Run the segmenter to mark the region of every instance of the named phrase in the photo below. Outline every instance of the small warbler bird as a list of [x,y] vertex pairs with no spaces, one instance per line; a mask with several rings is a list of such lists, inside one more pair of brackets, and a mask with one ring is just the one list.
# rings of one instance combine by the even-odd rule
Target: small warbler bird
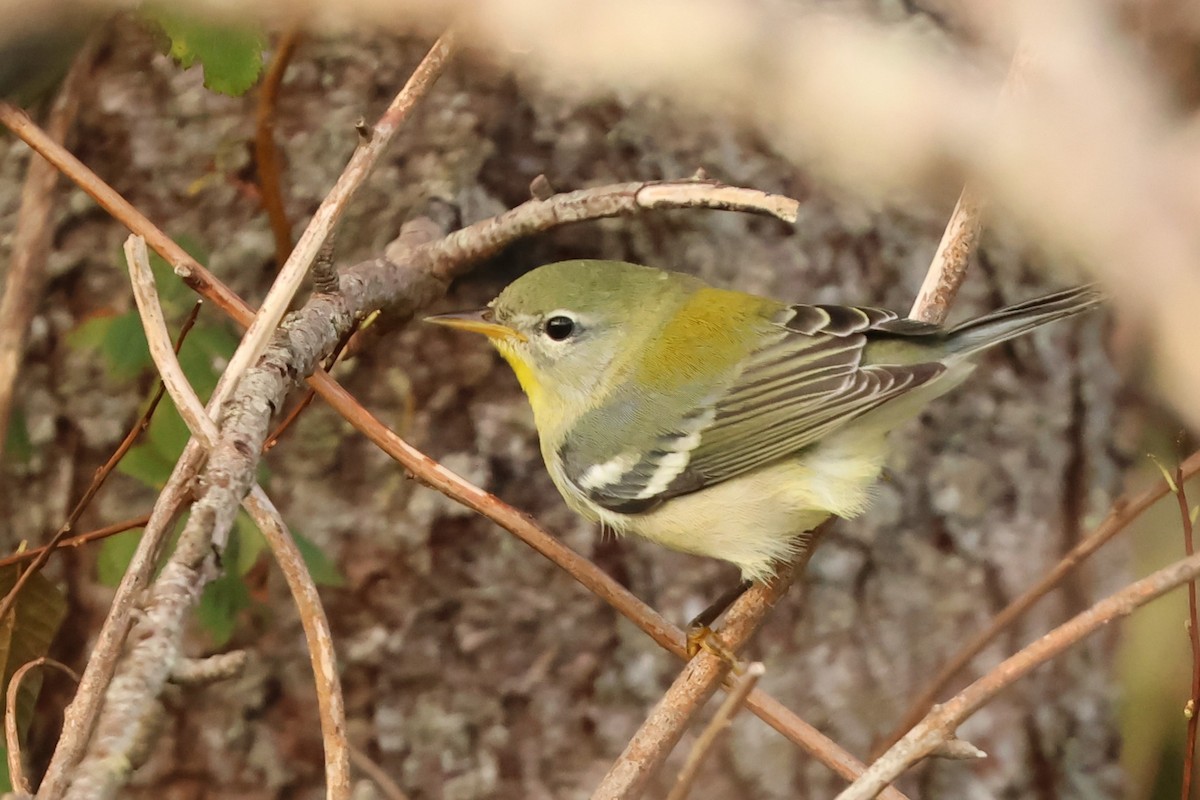
[[746,580],[769,579],[778,563],[795,557],[806,533],[831,516],[847,518],[863,513],[885,461],[885,434],[969,376],[978,352],[1055,320],[1086,311],[1102,301],[1094,287],[1075,288],[1021,303],[947,329],[876,308],[796,304],[715,288],[692,276],[621,262],[577,260],[545,265],[517,279],[482,311],[431,316],[428,321],[486,335],[513,369],[532,406],[542,453],[552,480],[572,509],[621,533],[634,533],[675,549],[733,562]]

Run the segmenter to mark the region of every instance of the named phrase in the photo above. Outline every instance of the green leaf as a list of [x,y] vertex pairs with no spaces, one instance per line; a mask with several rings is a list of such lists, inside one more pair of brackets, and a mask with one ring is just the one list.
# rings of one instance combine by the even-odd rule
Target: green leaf
[[[58,587],[38,572],[33,575],[25,585],[8,615],[0,623],[0,661],[3,665],[3,685],[0,689],[0,696],[6,696],[9,683],[13,675],[21,666],[47,654],[52,641],[66,615],[66,599]],[[23,735],[32,718],[34,704],[42,683],[41,670],[33,670],[26,675],[21,684],[16,707],[18,729]],[[0,596],[8,595],[19,576],[19,564],[0,569]]]
[[0,745],[0,794],[6,794],[12,792],[12,787],[11,778],[8,766],[7,751],[6,747]]
[[207,585],[197,607],[197,616],[201,624],[212,636],[214,646],[219,648],[227,644],[235,630],[239,613],[252,605],[249,592],[241,576],[225,573]]
[[[228,642],[236,629],[238,613],[252,605],[252,599],[242,577],[233,569],[226,569],[221,575],[206,586],[196,610],[198,621],[211,635],[215,647],[222,647]],[[240,563],[241,538],[235,523],[223,555],[223,562],[228,567]]]
[[176,460],[166,458],[150,443],[136,445],[130,449],[117,465],[117,471],[134,479],[149,487],[158,489],[163,488]]
[[[231,536],[237,536],[236,573],[240,576],[244,576],[254,565],[263,551],[266,547],[266,542],[260,530],[244,509],[237,514]],[[228,549],[226,559],[230,558]]]
[[207,401],[215,387],[219,378],[219,371],[217,364],[221,362],[227,363],[239,342],[224,326],[211,325],[197,325],[189,336],[179,356],[181,365],[187,377],[202,401]]
[[202,334],[203,330],[197,327],[193,329],[178,356],[179,361],[185,375],[201,401],[206,403],[215,388],[219,376],[213,367],[210,355],[201,349],[194,340]]
[[109,376],[116,381],[126,381],[136,377],[152,363],[140,320],[136,313],[132,311],[125,314],[98,316],[87,319],[68,334],[67,341],[72,348],[99,351]]
[[[197,294],[176,275],[172,266],[155,251],[149,251],[149,261],[156,285],[158,298],[170,327],[172,321],[180,319],[187,313],[198,298]],[[204,263],[208,257],[206,250],[196,238],[185,233],[174,237],[175,242],[189,255],[199,262]],[[113,266],[123,272],[126,268],[126,259],[122,249],[118,247],[113,254]]]
[[326,586],[336,587],[345,586],[346,580],[332,559],[312,541],[293,529],[291,532],[296,545],[315,583]]
[[137,528],[108,537],[102,541],[97,559],[97,578],[103,585],[113,587],[119,584],[125,573],[141,538],[143,529]]
[[10,462],[24,464],[29,462],[33,454],[33,449],[25,417],[20,408],[14,408],[12,411],[7,432],[4,452],[5,456]]
[[101,356],[109,377],[116,381],[124,382],[136,377],[152,364],[140,320],[136,313],[131,311],[124,314],[96,316],[84,321],[67,335],[67,343],[74,348],[84,350],[96,350]]
[[[207,261],[210,254],[206,247],[199,238],[185,232],[174,237],[176,244],[199,263],[203,264]],[[166,263],[160,256],[152,252],[151,259],[158,258],[163,261],[165,267]],[[187,289],[188,296],[191,296],[191,290]],[[181,280],[176,276],[182,286],[183,285]]]
[[190,437],[190,431],[168,396],[164,398],[151,421],[146,434],[146,441],[162,459],[169,462],[172,468],[184,449]]
[[66,340],[69,346],[78,349],[100,349],[115,318],[115,314],[90,317],[77,326],[67,334]]
[[118,465],[118,471],[152,488],[162,488],[191,436],[189,430],[169,398],[164,398],[157,409],[141,442],[130,449]]
[[113,317],[104,336],[100,349],[111,377],[118,381],[127,381],[137,377],[153,365],[141,322],[136,312],[130,312]]
[[205,86],[214,91],[230,95],[241,95],[256,82],[262,70],[265,39],[261,29],[229,24],[218,24],[179,11],[159,7],[146,12],[158,22],[171,40],[170,54],[185,70],[197,62],[203,66]]
[[151,250],[149,258],[152,274],[153,274],[160,303],[167,318],[172,318],[177,315],[184,313],[195,299],[195,295],[174,272],[170,264],[157,253]]
[[1153,463],[1158,469],[1162,475],[1172,494],[1177,494],[1179,490],[1174,480],[1172,472],[1151,452],[1148,456]]

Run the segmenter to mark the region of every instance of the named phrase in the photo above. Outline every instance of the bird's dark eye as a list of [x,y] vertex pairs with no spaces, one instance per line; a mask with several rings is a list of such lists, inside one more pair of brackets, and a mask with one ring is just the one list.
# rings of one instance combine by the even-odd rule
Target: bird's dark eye
[[547,336],[556,341],[562,341],[569,337],[574,331],[575,327],[575,323],[571,318],[559,315],[550,318],[545,322],[544,329]]

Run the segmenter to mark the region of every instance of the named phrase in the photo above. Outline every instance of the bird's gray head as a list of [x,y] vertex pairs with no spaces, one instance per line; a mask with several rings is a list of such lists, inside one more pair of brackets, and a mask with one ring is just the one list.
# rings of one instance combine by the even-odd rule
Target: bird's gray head
[[615,261],[577,260],[552,263],[531,271],[508,286],[489,306],[493,320],[519,335],[493,340],[520,375],[522,367],[533,370],[542,383],[558,384],[578,392],[591,392],[595,380],[628,342],[630,331],[645,327],[675,285],[677,275],[649,267]]
[[674,298],[688,295],[701,282],[688,276],[624,262],[573,259],[536,268],[509,285],[486,308],[476,312],[435,316],[429,321],[486,334],[513,369],[540,417],[546,405],[569,405],[574,408],[596,400],[598,382],[606,369],[632,342],[631,332],[657,328],[653,320],[672,306]]

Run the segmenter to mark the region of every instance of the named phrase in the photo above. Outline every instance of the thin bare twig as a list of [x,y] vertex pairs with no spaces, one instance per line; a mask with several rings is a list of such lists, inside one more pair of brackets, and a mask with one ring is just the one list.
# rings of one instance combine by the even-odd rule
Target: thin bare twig
[[302,37],[302,28],[294,23],[280,37],[260,87],[256,107],[255,158],[263,207],[267,214],[275,240],[276,265],[284,265],[292,250],[292,229],[284,207],[279,149],[274,136],[275,120],[280,86],[288,65]]
[[[345,737],[345,714],[331,633],[317,590],[300,554],[280,515],[261,487],[255,485],[243,503],[262,532],[283,572],[298,609],[308,646],[314,672],[325,752],[327,797],[331,800],[345,800],[350,797],[349,760]],[[219,436],[217,426],[188,382],[170,344],[143,238],[132,234],[124,244],[132,285],[152,356],[179,412],[194,435],[198,437],[206,448],[213,448]]]
[[[880,751],[885,750],[897,741],[926,714],[956,675],[997,636],[1009,627],[1039,600],[1059,585],[1064,577],[1115,536],[1124,530],[1149,507],[1169,493],[1171,484],[1165,479],[1131,496],[1126,495],[1116,500],[1108,514],[1095,530],[1080,541],[1049,572],[992,618],[986,627],[968,641],[945,664],[911,704],[905,714],[885,739]],[[1187,458],[1179,467],[1186,480],[1200,471],[1200,450]]]
[[[187,485],[189,471],[198,466],[201,453],[198,448],[187,448],[174,469],[152,512],[141,523],[144,531],[115,595],[108,619],[97,637],[97,643],[86,666],[75,697],[64,713],[63,734],[39,790],[41,796],[53,800],[59,796],[64,775],[58,755],[74,764],[82,753],[84,744],[91,733],[103,686],[111,679],[127,628],[135,597],[148,582],[171,524],[190,491]],[[137,434],[146,427],[166,388],[161,384],[154,398],[114,455],[96,476],[73,514],[47,546],[38,550],[34,563],[27,572],[32,572],[49,558],[108,474],[132,444]],[[182,345],[183,338],[194,323],[200,307],[197,302],[181,330],[176,348]],[[126,529],[123,523],[101,531],[105,536]],[[5,111],[0,104],[0,115]]]
[[693,746],[666,800],[685,800],[708,753],[721,735],[728,727],[761,677],[765,672],[765,668],[761,662],[753,662],[746,667],[744,673],[738,677],[733,688],[728,694]]
[[357,748],[350,746],[350,755],[352,763],[371,778],[383,795],[389,800],[410,800],[409,796],[403,790],[382,767]]
[[[970,258],[977,249],[981,230],[984,200],[975,186],[969,184],[963,187],[910,313],[909,318],[940,325],[944,322],[965,278]],[[1028,57],[1022,45],[1018,45],[1014,53],[1006,79],[1000,91],[1001,102],[1012,96],[1022,84],[1027,68]]]
[[[64,522],[45,546],[37,549],[31,565],[20,575],[12,588],[0,603],[0,621],[10,612],[20,592],[33,575],[40,571],[55,550],[65,539],[117,465],[147,428],[163,396],[165,387],[160,383],[147,407],[106,462],[96,471],[91,482]],[[175,353],[179,350],[195,322],[202,304],[198,300],[182,325],[174,345]]]
[[310,265],[351,199],[408,115],[425,96],[441,74],[453,51],[454,33],[448,31],[434,44],[373,128],[370,141],[356,149],[348,164],[313,216],[289,257],[280,270],[255,318],[231,358],[223,376],[230,379],[214,391],[215,407],[220,409],[247,369],[258,360],[286,312]]
[[[721,684],[730,668],[727,658],[703,649],[693,657],[643,723],[592,795],[593,800],[632,800],[640,796],[682,736],[690,720]],[[794,563],[780,569],[769,583],[756,583],[730,607],[720,634],[721,645],[730,653],[737,654],[759,628],[770,610],[786,592],[795,577],[803,571],[828,526],[824,523],[809,534],[804,549]]]
[[[1192,675],[1190,696],[1186,705],[1186,733],[1181,794],[1182,800],[1190,800],[1197,735],[1197,726],[1200,721],[1197,714],[1200,703],[1200,621],[1198,611],[1196,580],[1190,580],[1188,584],[1188,599],[1189,613],[1187,628],[1192,657]],[[1190,557],[1195,553],[1193,534],[1193,522],[1186,494],[1184,473],[1181,466],[1176,468],[1174,479],[1174,489],[1180,513],[1186,555]]]
[[796,222],[798,208],[796,202],[788,197],[759,192],[757,197],[747,194],[746,190],[738,187],[728,186],[706,178],[698,178],[686,182],[670,181],[648,182],[638,191],[637,200],[639,205],[647,209],[676,208],[682,205],[694,207],[754,213],[766,213],[788,222]]
[[244,506],[262,531],[275,559],[284,575],[300,617],[313,670],[325,755],[325,779],[328,800],[347,800],[351,796],[350,757],[346,735],[345,708],[331,631],[318,591],[301,553],[278,511],[261,488],[256,485],[246,499]]
[[878,759],[849,787],[837,796],[837,800],[870,800],[907,769],[936,750],[943,742],[951,738],[959,725],[1002,690],[1097,630],[1200,575],[1200,554],[1195,554],[1161,569],[1105,598],[1009,657],[947,702],[936,706],[898,742]]
[[24,770],[16,707],[21,685],[28,672],[40,666],[49,666],[63,672],[78,683],[79,677],[70,667],[47,657],[40,657],[19,667],[13,674],[8,685],[6,697],[5,730],[7,750],[7,760],[11,784],[14,791],[20,794],[29,795],[32,791]]
[[35,559],[48,550],[74,547],[143,526],[147,523],[150,514],[146,514],[63,539],[52,548],[48,544],[0,558],[0,568],[14,564],[22,563]]
[[172,671],[171,681],[177,685],[186,686],[203,686],[233,678],[243,673],[250,657],[246,650],[234,650],[199,658],[180,658]]
[[[145,530],[113,599],[109,614],[99,633],[74,699],[65,711],[62,734],[39,789],[41,800],[58,800],[91,735],[105,687],[111,681],[130,622],[134,601],[148,584],[170,526],[190,494],[189,483],[205,453],[191,441],[174,468],[145,526]],[[99,205],[132,229],[144,235],[154,248],[178,269],[187,264],[198,266],[191,257],[127,201],[60,145],[47,136],[22,110],[0,101],[0,121],[37,152],[91,195]],[[220,282],[211,282],[203,295],[224,310],[248,311],[238,297]]]
[[201,463],[204,452],[193,439],[185,449],[162,490],[147,521],[134,553],[117,589],[107,618],[98,635],[74,698],[64,713],[63,732],[39,790],[39,797],[45,800],[56,800],[62,795],[65,781],[83,754],[86,743],[91,737],[105,688],[112,680],[131,621],[135,603],[150,582],[156,564],[176,518],[191,496],[191,480]]
[[456,277],[469,265],[495,254],[516,240],[564,224],[639,213],[649,209],[698,208],[768,214],[794,224],[799,214],[799,203],[794,199],[761,191],[724,185],[717,181],[688,179],[672,181],[631,182],[562,193],[547,200],[532,199],[506,212],[455,231],[437,242],[415,249],[412,254],[413,263],[428,263],[433,274],[444,279]]
[[151,357],[159,372],[160,378],[185,423],[205,448],[211,448],[214,442],[216,427],[211,415],[197,397],[186,377],[169,340],[164,316],[158,297],[155,279],[150,265],[145,239],[132,233],[123,244],[129,270],[132,289],[148,344]]
[[[43,275],[53,232],[54,191],[60,174],[43,159],[35,157],[30,160],[22,192],[16,227],[13,236],[12,255],[0,300],[0,462],[3,456],[16,382],[29,323],[37,309],[44,279]],[[93,35],[77,55],[56,97],[47,122],[47,135],[56,143],[64,144],[76,118],[85,83],[103,33]]]
[[965,186],[957,201],[910,313],[909,318],[937,324],[943,323],[965,278],[969,261],[977,246],[982,226],[983,200],[972,186]]

